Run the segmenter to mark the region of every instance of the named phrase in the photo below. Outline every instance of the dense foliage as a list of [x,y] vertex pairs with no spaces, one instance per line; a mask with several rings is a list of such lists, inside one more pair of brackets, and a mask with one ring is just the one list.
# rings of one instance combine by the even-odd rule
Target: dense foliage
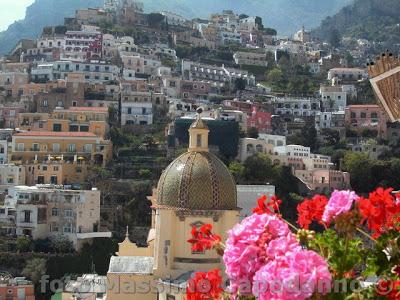
[[361,38],[374,41],[387,42],[390,44],[395,44],[400,42],[400,29],[398,25],[400,22],[400,17],[399,13],[400,7],[400,2],[396,0],[357,0],[351,4],[341,9],[337,14],[322,21],[320,27],[314,32],[316,36],[333,41],[335,40],[335,35],[340,32],[341,36],[350,36],[356,38]]

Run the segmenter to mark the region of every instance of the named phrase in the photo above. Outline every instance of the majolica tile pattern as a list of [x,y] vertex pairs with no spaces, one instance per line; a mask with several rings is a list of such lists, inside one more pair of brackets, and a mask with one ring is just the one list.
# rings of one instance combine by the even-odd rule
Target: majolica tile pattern
[[187,152],[179,157],[169,165],[163,173],[159,181],[157,197],[157,206],[162,207],[166,207],[184,210],[233,210],[237,209],[237,203],[236,186],[234,180],[226,166],[213,154],[206,152]]

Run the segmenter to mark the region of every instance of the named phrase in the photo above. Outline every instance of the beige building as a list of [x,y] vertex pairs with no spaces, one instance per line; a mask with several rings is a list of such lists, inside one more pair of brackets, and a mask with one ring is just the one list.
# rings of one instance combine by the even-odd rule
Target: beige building
[[13,212],[14,217],[15,233],[18,235],[28,235],[35,239],[40,239],[56,237],[60,235],[66,237],[72,242],[75,249],[79,249],[86,242],[97,237],[111,237],[111,232],[100,232],[100,193],[97,189],[87,190],[70,190],[54,187],[38,185],[36,186],[17,186],[10,189],[5,201],[4,207],[9,211]]
[[[224,266],[222,259],[213,251],[207,251],[203,253],[193,252],[190,244],[186,242],[190,237],[190,231],[192,226],[198,227],[207,223],[213,224],[214,232],[221,235],[223,240],[227,238],[227,231],[237,223],[239,216],[239,210],[237,206],[237,195],[235,183],[226,166],[215,156],[209,152],[208,143],[208,136],[209,130],[199,116],[189,129],[190,138],[188,151],[179,157],[166,168],[159,181],[157,190],[151,198],[153,203],[153,221],[148,240],[148,248],[138,248],[127,239],[121,243],[117,255],[111,258],[109,270],[107,275],[109,284],[107,295],[107,300],[122,299],[160,299],[164,300],[179,299],[185,299],[185,291],[178,288],[194,271],[206,271],[216,267],[223,270]],[[119,289],[127,283],[138,288],[140,283],[143,289],[132,289],[128,291]]]

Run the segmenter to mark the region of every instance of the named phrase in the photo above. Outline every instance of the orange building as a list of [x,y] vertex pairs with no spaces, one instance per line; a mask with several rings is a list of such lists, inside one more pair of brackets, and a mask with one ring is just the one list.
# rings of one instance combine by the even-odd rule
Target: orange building
[[33,282],[29,281],[24,278],[20,278],[9,279],[6,281],[0,281],[0,299],[11,300],[35,300],[34,287]]

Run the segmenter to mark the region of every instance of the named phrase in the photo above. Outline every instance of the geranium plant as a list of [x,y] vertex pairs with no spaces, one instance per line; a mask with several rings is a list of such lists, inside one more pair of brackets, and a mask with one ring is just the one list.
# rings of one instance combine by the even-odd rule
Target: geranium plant
[[[263,300],[344,299],[381,299],[400,300],[400,197],[394,195],[392,189],[378,188],[366,198],[360,197],[353,191],[334,191],[329,198],[319,194],[310,199],[305,199],[297,206],[298,218],[296,226],[282,218],[279,207],[282,202],[275,196],[268,199],[265,195],[259,199],[252,215],[244,219],[228,232],[228,238],[225,244],[221,241],[221,237],[213,232],[210,224],[203,225],[199,230],[192,228],[192,237],[189,241],[194,251],[215,249],[223,258],[229,287],[222,288],[222,273],[218,270],[212,270],[207,273],[197,272],[189,281],[187,291],[187,299],[259,299]],[[207,289],[201,289],[201,283],[207,282]],[[318,228],[317,233],[309,228]]]

